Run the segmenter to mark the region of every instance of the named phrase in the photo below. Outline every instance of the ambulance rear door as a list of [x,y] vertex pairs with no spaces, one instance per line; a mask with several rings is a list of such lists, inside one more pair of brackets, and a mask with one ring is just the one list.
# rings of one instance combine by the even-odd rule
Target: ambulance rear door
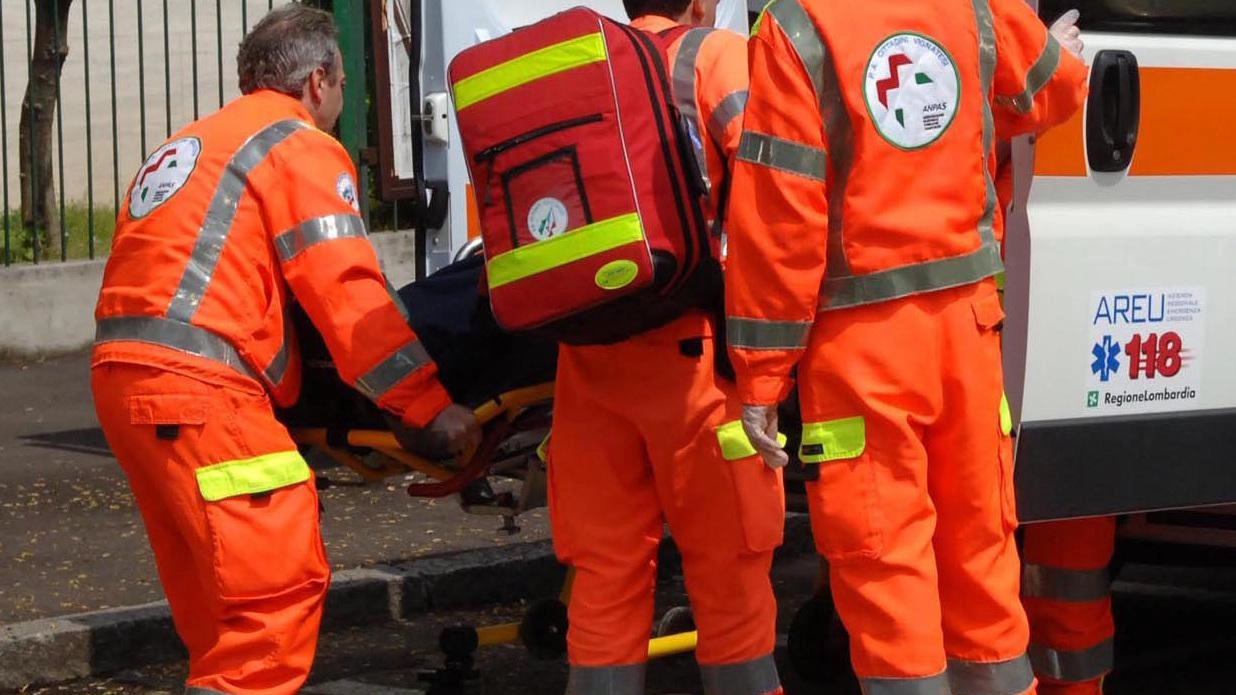
[[1032,142],[1015,146],[1021,200],[1011,215],[1007,240],[1006,383],[1018,424],[1016,462],[1019,514],[1027,521],[1203,506],[1236,501],[1236,301],[1236,3],[1229,0],[1039,0],[1040,15],[1049,23],[1069,8],[1079,6],[1091,75],[1087,106],[1073,120]]

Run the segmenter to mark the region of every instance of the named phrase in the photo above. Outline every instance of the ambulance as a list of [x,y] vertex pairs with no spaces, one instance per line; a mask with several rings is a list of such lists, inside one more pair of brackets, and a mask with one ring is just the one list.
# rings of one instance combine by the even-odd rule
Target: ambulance
[[1222,505],[1236,502],[1236,367],[1226,362],[1236,351],[1236,92],[1236,3],[1224,0],[1038,0],[1038,10],[1047,23],[1075,6],[1080,12],[1091,90],[1084,109],[1067,123],[1038,138],[1014,143],[1015,193],[1006,236],[1006,386],[1016,423],[1016,481],[1019,515],[1024,522],[1116,514],[1125,515],[1121,533],[1127,540],[1236,548],[1236,515]]

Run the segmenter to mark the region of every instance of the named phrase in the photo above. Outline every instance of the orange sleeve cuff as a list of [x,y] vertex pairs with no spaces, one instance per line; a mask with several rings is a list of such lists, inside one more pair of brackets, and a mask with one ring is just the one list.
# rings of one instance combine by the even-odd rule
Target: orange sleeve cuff
[[793,386],[793,380],[787,377],[745,375],[740,372],[738,376],[738,389],[740,398],[743,405],[778,405],[787,398]]
[[448,406],[453,402],[450,396],[437,378],[432,378],[416,383],[417,395],[409,404],[402,414],[401,421],[405,426],[416,428],[424,428]]

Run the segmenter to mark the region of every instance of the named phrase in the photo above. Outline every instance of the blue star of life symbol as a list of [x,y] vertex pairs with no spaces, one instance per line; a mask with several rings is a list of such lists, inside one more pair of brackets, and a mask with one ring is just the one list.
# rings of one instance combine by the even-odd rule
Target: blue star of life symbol
[[1091,365],[1092,373],[1099,375],[1102,382],[1108,382],[1112,374],[1120,370],[1120,363],[1118,357],[1120,353],[1120,344],[1112,339],[1111,335],[1105,335],[1101,343],[1096,343],[1092,349],[1092,354],[1095,358]]

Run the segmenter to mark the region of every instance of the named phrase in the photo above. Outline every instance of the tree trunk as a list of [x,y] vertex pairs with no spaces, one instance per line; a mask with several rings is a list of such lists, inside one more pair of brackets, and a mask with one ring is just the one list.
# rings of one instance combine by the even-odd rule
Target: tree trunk
[[29,79],[21,111],[19,142],[22,220],[24,230],[35,239],[38,256],[45,259],[61,256],[61,243],[53,161],[53,137],[57,104],[57,87],[62,68],[68,53],[68,12],[73,0],[36,0],[36,20]]

